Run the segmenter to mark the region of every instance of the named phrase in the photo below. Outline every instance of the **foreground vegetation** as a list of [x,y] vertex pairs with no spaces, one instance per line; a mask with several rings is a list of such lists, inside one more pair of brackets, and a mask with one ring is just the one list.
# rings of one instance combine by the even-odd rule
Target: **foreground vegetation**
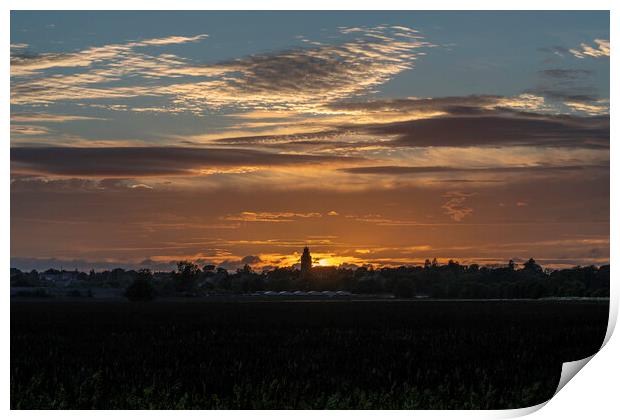
[[95,301],[66,303],[44,301],[11,303],[11,409],[49,408],[53,409],[86,408],[108,409],[273,408],[491,409],[516,408],[539,404],[552,396],[558,384],[562,362],[586,357],[599,350],[607,326],[608,304],[586,302],[436,302],[424,301],[246,302],[242,303],[194,302],[104,303]]

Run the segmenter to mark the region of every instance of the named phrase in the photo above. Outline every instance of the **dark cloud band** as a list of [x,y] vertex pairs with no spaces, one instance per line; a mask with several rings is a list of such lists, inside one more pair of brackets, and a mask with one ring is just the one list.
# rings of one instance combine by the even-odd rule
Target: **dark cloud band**
[[372,166],[345,168],[341,169],[341,171],[353,174],[390,175],[411,174],[428,174],[451,173],[513,173],[558,172],[580,171],[589,169],[594,170],[602,170],[609,169],[609,165],[580,165],[550,166],[540,165],[538,166],[502,167],[468,168],[440,166]]
[[222,167],[247,166],[256,166],[260,167],[323,163],[332,161],[353,160],[341,157],[294,154],[278,154],[254,150],[238,149],[218,149],[167,147],[117,147],[95,148],[47,147],[28,148],[23,147],[13,147],[11,151],[12,171],[16,173],[28,173],[67,176],[84,176],[125,177],[171,175],[184,175],[193,173],[197,170]]

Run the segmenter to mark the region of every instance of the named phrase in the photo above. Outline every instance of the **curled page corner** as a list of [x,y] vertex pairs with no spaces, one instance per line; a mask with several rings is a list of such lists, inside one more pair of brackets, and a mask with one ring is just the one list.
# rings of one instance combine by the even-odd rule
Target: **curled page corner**
[[578,360],[563,363],[560,380],[556,389],[554,396],[592,359],[608,342],[612,335],[617,322],[618,308],[618,299],[612,298],[610,302],[608,324],[606,334],[600,349],[594,354],[588,357]]
[[596,353],[588,357],[576,361],[564,362],[562,365],[561,376],[558,385],[554,394],[550,399],[539,404],[533,406],[509,410],[505,410],[504,415],[500,418],[515,418],[525,416],[533,413],[539,410],[547,404],[554,397],[595,355]]
[[554,397],[582,368],[596,355],[594,354],[590,356],[579,360],[567,362],[563,363],[562,367],[561,376],[558,385],[554,394]]
[[[531,414],[539,410],[547,404],[551,400],[547,400],[539,404],[532,406],[522,408],[503,410],[501,412],[493,411],[494,418],[514,418],[523,417]],[[496,413],[500,413],[497,416]]]
[[618,307],[619,303],[618,300],[618,296],[612,294],[610,298],[608,324],[606,333],[601,349],[607,344],[612,335],[615,328],[617,322],[618,312]]

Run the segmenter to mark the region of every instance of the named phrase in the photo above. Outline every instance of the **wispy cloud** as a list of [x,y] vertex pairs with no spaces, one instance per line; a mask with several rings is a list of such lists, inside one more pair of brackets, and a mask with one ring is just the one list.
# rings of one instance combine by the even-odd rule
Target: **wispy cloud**
[[530,166],[508,166],[486,167],[458,167],[436,166],[380,166],[344,168],[340,171],[357,174],[391,175],[446,173],[457,173],[461,172],[474,173],[524,173],[547,172],[558,171],[562,172],[569,171],[580,171],[588,169],[609,169],[608,165],[566,165],[562,166],[548,165],[534,165]]
[[67,53],[40,53],[40,54],[22,51],[29,46],[26,44],[11,44],[11,76],[23,76],[30,75],[47,69],[60,68],[83,67],[91,66],[93,64],[112,60],[120,57],[129,58],[133,49],[139,47],[168,45],[199,41],[209,36],[206,34],[201,34],[191,37],[175,36],[137,41],[128,42],[123,44],[108,44],[103,46],[88,48],[80,51]]
[[595,116],[598,115],[605,115],[609,113],[609,103],[607,100],[585,101],[572,100],[568,100],[563,103],[572,109],[586,114]]
[[610,56],[610,41],[603,39],[595,39],[594,42],[595,46],[592,46],[585,43],[581,43],[579,48],[574,49],[570,49],[569,52],[574,56],[581,59],[588,57],[597,58]]
[[402,31],[391,27],[381,26],[373,28],[351,30],[341,29],[343,35],[355,34],[356,38],[339,44],[312,43],[309,47],[250,56],[214,65],[212,69],[220,69],[226,77],[220,79],[192,84],[182,84],[171,86],[169,92],[177,97],[175,101],[216,107],[234,106],[258,108],[263,107],[287,109],[291,108],[312,111],[318,106],[367,91],[373,87],[384,83],[402,71],[412,68],[421,48],[434,46],[415,33]]
[[292,222],[297,219],[320,218],[323,214],[316,212],[308,212],[304,213],[294,212],[254,212],[246,211],[239,213],[225,216],[221,219],[230,221],[253,222],[268,222],[273,223],[288,222]]
[[48,122],[52,123],[57,122],[77,121],[92,120],[105,120],[105,118],[90,116],[69,115],[59,114],[35,113],[12,113],[11,116],[11,122]]
[[[421,49],[433,46],[414,31],[386,26],[369,28],[341,29],[341,42],[332,44],[307,41],[308,46],[244,57],[214,64],[193,63],[186,59],[170,54],[150,55],[137,51],[138,47],[157,46],[200,41],[207,36],[181,37],[177,36],[93,47],[73,53],[53,53],[31,54],[18,50],[12,51],[11,76],[20,79],[12,83],[12,103],[27,105],[86,99],[123,99],[142,96],[169,97],[171,107],[180,110],[199,112],[207,108],[235,107],[246,108],[292,109],[310,111],[328,103],[371,91],[373,87],[383,84],[399,73],[412,68],[416,59],[422,54]],[[113,85],[129,75],[134,76],[136,81],[130,85]],[[54,73],[55,68],[77,68],[73,74]],[[163,81],[155,86],[145,86],[144,82],[154,78]],[[137,107],[138,111],[155,111],[155,107]]]
[[[209,35],[203,34],[190,37],[174,36],[93,47],[76,52],[62,53],[43,53],[37,54],[19,49],[11,49],[11,103],[19,105],[47,104],[66,101],[78,101],[86,99],[124,99],[142,96],[162,96],[161,92],[143,85],[146,80],[163,77],[179,77],[172,69],[186,67],[185,60],[170,54],[151,55],[140,52],[140,47],[164,47],[168,45],[201,41]],[[144,82],[127,84],[127,76],[129,76]],[[71,69],[73,73],[67,74],[66,69]],[[113,83],[124,81],[120,86]]]
[[593,79],[594,71],[586,69],[553,68],[539,71],[541,78],[541,82],[537,88],[533,90],[535,94],[544,96],[553,102],[558,111],[574,114],[599,115],[609,114],[608,100],[602,99],[597,97],[597,90],[593,83]]
[[563,69],[555,68],[553,69],[549,69],[541,70],[540,73],[546,77],[561,79],[580,79],[592,75],[593,71],[584,69]]
[[294,120],[294,130],[287,133],[286,126],[270,125],[278,123],[279,119],[269,118],[265,120],[270,124],[263,133],[235,133],[223,138],[214,134],[192,136],[193,141],[222,145],[239,146],[260,146],[287,149],[313,149],[351,151],[355,149],[365,152],[378,148],[442,146],[447,147],[467,147],[484,145],[607,148],[609,140],[609,119],[605,110],[606,102],[589,100],[581,101],[577,98],[563,98],[563,107],[574,111],[578,110],[579,114],[565,114],[554,108],[545,113],[546,106],[543,99],[534,95],[520,95],[516,97],[486,96],[423,98],[381,99],[353,102],[340,102],[329,104],[326,109],[343,115],[336,117],[332,114],[313,116]]
[[467,217],[473,214],[473,209],[469,207],[464,204],[468,198],[474,194],[468,193],[453,191],[445,194],[444,197],[448,199],[448,201],[442,205],[442,208],[447,215],[453,220],[457,222],[461,221]]
[[200,34],[193,36],[188,37],[182,36],[171,36],[160,38],[148,39],[140,41],[129,43],[127,44],[131,47],[137,47],[155,45],[164,45],[179,44],[191,42],[197,42],[202,40],[208,38],[209,34]]
[[48,129],[44,127],[33,125],[11,124],[11,135],[30,136],[37,136],[44,135],[49,133]]

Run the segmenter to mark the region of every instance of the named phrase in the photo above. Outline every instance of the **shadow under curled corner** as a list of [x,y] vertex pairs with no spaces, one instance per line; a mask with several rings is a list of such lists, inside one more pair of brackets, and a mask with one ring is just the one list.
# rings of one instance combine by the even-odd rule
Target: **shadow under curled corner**
[[585,366],[605,347],[612,335],[617,321],[618,307],[618,298],[614,297],[610,300],[608,326],[605,337],[599,350],[595,353],[582,359],[564,362],[562,365],[561,375],[555,392],[552,398],[534,406],[515,409],[505,411],[505,416],[500,415],[501,418],[514,418],[528,415],[533,413],[542,408],[557,395],[564,386]]

